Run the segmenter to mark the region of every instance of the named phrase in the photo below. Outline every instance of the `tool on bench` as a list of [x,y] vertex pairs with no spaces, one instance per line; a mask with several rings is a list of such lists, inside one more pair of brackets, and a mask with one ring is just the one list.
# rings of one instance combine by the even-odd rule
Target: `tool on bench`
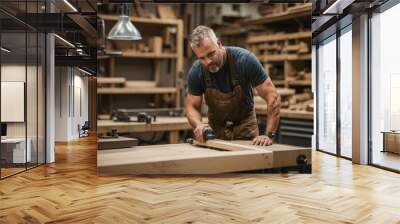
[[150,124],[152,121],[153,118],[153,121],[156,121],[156,117],[155,113],[153,116],[146,114],[148,113],[143,112],[142,113],[138,113],[137,116],[137,122],[145,122],[146,124]]
[[[135,122],[135,120],[131,120],[131,116],[126,112],[121,110],[113,110],[110,117],[112,121],[127,122]],[[153,116],[152,116],[145,112],[139,112],[141,113],[137,113],[137,118],[136,122],[146,122],[144,123],[149,124],[153,121],[151,120],[156,121],[156,115],[154,112]]]
[[[204,127],[202,132],[203,138],[204,142],[205,141],[209,140],[214,139],[216,138],[215,134],[212,128],[208,127]],[[189,138],[188,140],[187,138],[187,142],[191,144],[195,143],[193,138]]]
[[129,115],[128,114],[118,110],[114,110],[111,112],[110,119],[114,121],[126,122],[130,122],[131,120]]
[[182,108],[142,108],[140,109],[117,109],[117,111],[123,112],[127,114],[132,117],[136,117],[138,113],[146,113],[152,115],[167,117],[180,117],[184,116],[184,112]]

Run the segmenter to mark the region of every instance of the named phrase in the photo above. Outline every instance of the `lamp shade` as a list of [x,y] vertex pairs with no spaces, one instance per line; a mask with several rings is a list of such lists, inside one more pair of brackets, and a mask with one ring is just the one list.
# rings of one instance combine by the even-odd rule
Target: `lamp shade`
[[118,21],[113,27],[110,31],[107,38],[111,40],[141,40],[142,38],[140,33],[137,29],[132,23],[129,16],[129,10],[127,6],[128,5],[122,5],[122,12],[118,19]]

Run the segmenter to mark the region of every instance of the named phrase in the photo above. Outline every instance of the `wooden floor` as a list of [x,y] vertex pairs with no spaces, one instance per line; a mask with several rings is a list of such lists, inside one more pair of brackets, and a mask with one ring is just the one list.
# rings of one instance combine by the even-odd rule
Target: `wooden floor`
[[291,174],[287,175],[273,174],[240,174],[219,176],[161,177],[97,176],[96,171],[96,152],[94,138],[69,144],[57,144],[56,163],[40,167],[0,181],[0,223],[174,223],[353,223],[400,223],[400,175],[368,166],[352,165],[350,161],[336,158],[319,152],[313,153],[313,174]]

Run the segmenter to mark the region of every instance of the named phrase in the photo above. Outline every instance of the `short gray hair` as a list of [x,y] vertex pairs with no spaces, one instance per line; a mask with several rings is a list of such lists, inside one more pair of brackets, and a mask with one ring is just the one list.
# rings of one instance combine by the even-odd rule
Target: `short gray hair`
[[213,31],[214,30],[206,26],[200,25],[196,27],[191,34],[189,40],[191,48],[196,48],[200,46],[205,38],[209,38],[211,40],[216,44],[218,39]]

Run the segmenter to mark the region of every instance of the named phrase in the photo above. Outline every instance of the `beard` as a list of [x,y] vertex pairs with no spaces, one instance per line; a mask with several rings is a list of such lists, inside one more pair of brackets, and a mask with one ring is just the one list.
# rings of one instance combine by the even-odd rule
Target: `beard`
[[216,65],[213,65],[208,67],[209,72],[214,73],[218,72],[219,71],[221,67]]
[[209,66],[208,67],[209,72],[214,73],[218,72],[223,66],[224,62],[223,56],[222,55],[220,62],[220,63]]

